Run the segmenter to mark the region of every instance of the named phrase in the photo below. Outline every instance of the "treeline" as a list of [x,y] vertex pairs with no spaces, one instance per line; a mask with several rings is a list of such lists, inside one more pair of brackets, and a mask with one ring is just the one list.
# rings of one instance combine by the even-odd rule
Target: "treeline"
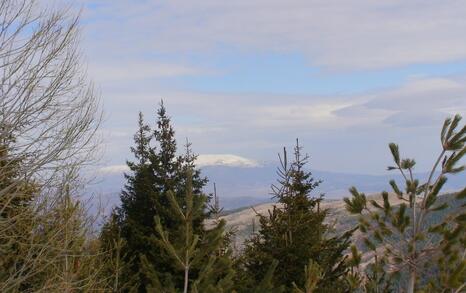
[[[414,177],[415,160],[403,158],[397,145],[389,144],[394,163],[389,169],[399,171],[405,180],[403,187],[390,180],[391,193],[381,192],[381,201],[369,198],[354,187],[350,189],[352,197],[345,200],[347,210],[358,216],[358,225],[341,235],[336,235],[326,220],[328,213],[320,204],[324,198],[314,193],[321,181],[314,179],[307,167],[308,159],[298,142],[291,154],[284,148],[277,171],[277,181],[272,187],[273,196],[281,206],[259,216],[260,228],[245,242],[243,251],[233,253],[231,242],[235,232],[226,229],[216,195],[206,194],[204,189],[208,181],[196,166],[196,158],[188,141],[181,149],[177,144],[173,127],[163,104],[158,108],[154,125],[147,124],[141,114],[131,150],[135,158],[127,163],[130,170],[120,196],[121,202],[106,219],[102,228],[96,231],[95,219],[89,214],[86,202],[79,200],[86,182],[82,176],[84,169],[91,166],[99,144],[96,135],[100,122],[101,112],[91,84],[81,72],[78,42],[78,19],[65,11],[49,10],[30,1],[0,0],[0,64],[2,71],[0,114],[0,292],[334,292],[464,292],[466,284],[465,237],[465,188],[454,195],[461,202],[458,209],[437,221],[430,220],[451,204],[438,199],[447,177],[464,171],[462,160],[466,152],[466,126],[460,126],[460,116],[445,120],[440,137],[441,149],[427,181],[422,182]],[[393,197],[402,203],[395,206]],[[356,246],[354,239],[364,244]]]
[[[314,190],[322,182],[314,179],[306,167],[308,156],[303,154],[298,141],[291,155],[284,148],[277,171],[278,181],[272,187],[272,193],[278,204],[265,215],[258,214],[260,227],[245,243],[242,251],[233,253],[230,243],[235,231],[225,230],[225,222],[221,218],[217,198],[203,192],[207,180],[196,167],[190,144],[186,143],[184,155],[178,155],[174,132],[163,104],[161,104],[153,128],[145,123],[141,113],[139,117],[139,128],[134,137],[135,146],[131,147],[135,160],[127,163],[131,171],[126,175],[127,183],[121,195],[121,205],[115,209],[102,230],[100,240],[104,251],[111,251],[118,266],[110,266],[107,273],[114,281],[112,290],[128,292],[418,292],[461,292],[465,285],[465,205],[466,188],[454,195],[462,204],[458,209],[458,202],[454,202],[451,214],[436,221],[426,221],[450,206],[448,202],[437,200],[447,175],[463,171],[464,167],[458,164],[465,153],[466,127],[459,128],[460,116],[445,120],[441,136],[442,150],[426,183],[421,183],[413,176],[414,160],[401,158],[397,145],[389,144],[395,165],[388,168],[400,171],[406,180],[406,187],[402,190],[395,181],[389,181],[393,193],[382,192],[380,200],[368,198],[354,187],[350,189],[353,198],[345,198],[346,208],[351,213],[360,215],[355,228],[337,236],[325,220],[329,211],[319,207],[324,195],[314,195]],[[396,197],[402,204],[391,204],[390,197]],[[353,238],[363,243],[362,247],[352,242]]]

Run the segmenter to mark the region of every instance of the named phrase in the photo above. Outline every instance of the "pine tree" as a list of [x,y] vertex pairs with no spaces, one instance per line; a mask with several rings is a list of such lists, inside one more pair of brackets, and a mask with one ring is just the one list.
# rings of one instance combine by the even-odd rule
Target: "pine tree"
[[294,152],[294,160],[289,166],[286,149],[280,158],[281,166],[278,170],[279,179],[277,185],[273,185],[272,190],[280,206],[274,206],[267,216],[259,215],[260,221],[260,230],[246,244],[245,251],[241,261],[245,274],[252,276],[251,283],[256,283],[260,281],[274,261],[278,261],[277,269],[274,274],[273,281],[276,286],[283,285],[288,293],[297,287],[304,287],[308,277],[305,273],[305,267],[312,261],[319,266],[322,271],[322,277],[317,284],[316,292],[322,292],[331,288],[336,288],[344,291],[347,286],[345,279],[347,268],[343,255],[349,244],[350,233],[346,233],[342,236],[328,237],[329,228],[324,223],[327,211],[319,207],[323,196],[312,197],[311,192],[322,182],[313,180],[312,173],[304,169],[309,156],[302,157],[300,144],[297,142]]
[[[155,218],[159,220],[165,231],[171,235],[170,240],[175,242],[184,237],[179,232],[183,222],[172,213],[169,193],[181,208],[186,206],[186,198],[187,170],[191,170],[192,200],[195,206],[200,208],[192,219],[192,230],[198,235],[205,234],[204,221],[208,216],[207,207],[209,196],[205,195],[202,190],[207,181],[195,166],[196,157],[191,150],[191,145],[187,141],[185,154],[178,156],[174,130],[162,102],[157,112],[157,120],[156,125],[153,129],[145,123],[141,113],[139,117],[139,128],[134,138],[135,146],[131,148],[136,160],[128,163],[131,173],[126,175],[127,183],[121,197],[122,204],[117,213],[119,217],[118,223],[121,227],[121,236],[125,242],[124,251],[126,266],[124,276],[136,286],[139,292],[145,292],[147,286],[153,284],[154,270],[160,280],[169,280],[177,289],[185,280],[172,265],[172,259],[165,252],[164,248],[156,241],[152,241],[154,237],[159,237],[157,232]],[[193,267],[191,271],[193,275],[199,273],[201,268]]]
[[[6,137],[2,136],[2,141],[0,141],[0,250],[0,288],[8,288],[11,290],[19,290],[27,278],[31,269],[27,264],[27,254],[31,240],[31,228],[35,226],[33,224],[34,218],[34,211],[31,204],[38,190],[37,186],[24,178],[21,171],[21,159],[11,151],[11,145],[15,143],[15,138],[10,136]],[[11,282],[11,280],[22,280],[17,282]]]
[[37,192],[37,187],[31,182],[22,177],[20,168],[21,164],[21,159],[16,155],[12,153],[11,148],[12,144],[16,143],[16,139],[11,136],[6,137],[2,137],[2,141],[0,141],[0,189],[1,193],[0,200],[0,216],[4,218],[12,218],[20,213],[23,209],[27,208],[32,201],[34,193]]
[[53,188],[41,185],[25,174],[23,162],[24,154],[12,152],[15,138],[2,136],[2,140],[0,144],[0,281],[0,292],[74,291],[78,288],[84,291],[100,290],[96,272],[100,269],[97,265],[97,258],[90,246],[90,222],[83,204],[73,198],[70,186],[74,179],[72,171],[62,170],[63,180],[54,184]]
[[174,272],[183,278],[182,286],[173,282],[173,278],[162,278],[156,267],[151,266],[145,258],[143,263],[152,282],[146,289],[150,292],[221,292],[231,292],[233,272],[231,268],[230,250],[223,250],[223,242],[225,221],[221,220],[210,229],[203,231],[202,235],[196,233],[194,219],[204,212],[204,203],[193,200],[193,189],[190,174],[187,178],[184,205],[180,205],[171,191],[167,192],[170,205],[170,209],[174,219],[180,224],[175,234],[167,231],[163,225],[160,218],[156,217],[155,229],[158,235],[153,235],[151,240],[159,245],[171,260]]
[[[368,274],[371,287],[375,290],[388,289],[397,283],[398,276],[408,276],[399,284],[409,293],[422,290],[430,292],[461,292],[466,285],[465,234],[466,218],[464,201],[460,208],[451,209],[454,202],[442,200],[440,193],[447,180],[447,175],[461,173],[466,166],[459,164],[466,153],[466,125],[458,130],[461,117],[457,115],[452,119],[445,119],[440,137],[442,149],[433,166],[426,181],[422,184],[414,175],[415,160],[411,159],[403,159],[400,154],[398,145],[391,143],[389,146],[395,166],[390,166],[387,170],[398,170],[404,179],[405,189],[400,188],[395,180],[389,181],[394,195],[382,191],[380,200],[369,199],[354,187],[350,189],[353,198],[345,198],[346,207],[349,212],[359,215],[359,230],[363,233],[365,248],[374,255]],[[450,215],[439,222],[428,221],[429,217],[434,217],[447,208],[450,208]],[[457,200],[463,201],[466,196],[466,188],[456,194]],[[393,197],[397,197],[401,204],[393,205]]]
[[104,259],[102,259],[103,267],[102,271],[100,273],[101,279],[104,280],[105,287],[109,289],[112,292],[134,291],[136,283],[134,279],[128,278],[125,274],[129,265],[133,262],[134,258],[127,255],[125,255],[126,250],[126,241],[122,238],[121,231],[121,225],[117,210],[114,209],[104,224],[100,232],[99,239],[99,250]]
[[56,200],[47,216],[43,221],[40,233],[37,233],[41,240],[40,244],[49,246],[43,261],[46,264],[40,273],[34,276],[29,283],[29,288],[25,292],[33,292],[43,290],[54,292],[75,292],[79,290],[86,292],[102,290],[104,288],[98,274],[102,266],[99,260],[97,248],[91,236],[92,230],[93,218],[88,217],[85,205],[75,198],[77,190],[71,188],[70,185],[65,183],[60,190],[60,196]]
[[[126,243],[124,254],[124,261],[128,264],[123,274],[125,283],[131,282],[143,292],[143,287],[148,282],[139,272],[141,265],[138,257],[147,253],[154,248],[146,241],[146,237],[152,233],[152,229],[156,212],[156,203],[158,195],[154,185],[156,178],[151,161],[155,156],[154,150],[150,145],[153,135],[149,126],[144,123],[143,116],[140,112],[138,123],[138,130],[134,137],[135,146],[130,148],[136,160],[136,162],[126,162],[131,172],[125,175],[127,182],[121,196],[121,207],[116,210],[119,219],[116,221],[120,227],[122,237]],[[107,242],[106,247],[110,246],[117,239],[107,239],[102,240]],[[118,237],[115,233],[112,237]]]

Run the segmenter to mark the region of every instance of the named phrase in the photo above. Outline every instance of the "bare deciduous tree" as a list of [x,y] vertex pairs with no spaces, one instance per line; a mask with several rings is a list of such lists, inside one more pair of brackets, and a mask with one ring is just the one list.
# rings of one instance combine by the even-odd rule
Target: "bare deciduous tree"
[[[74,203],[67,202],[70,188],[76,191],[80,177],[80,169],[94,159],[98,144],[96,133],[101,120],[101,113],[99,100],[85,74],[79,49],[79,16],[72,13],[70,9],[61,9],[46,6],[34,0],[0,0],[0,288],[1,292],[16,290],[31,291],[23,286],[43,274],[49,274],[51,266],[56,269],[63,267],[63,283],[68,283],[67,288],[73,288],[78,282],[70,286],[69,245],[73,243],[73,260],[81,257],[87,243],[70,241],[68,219],[76,219],[81,222],[71,226],[85,234],[90,226],[86,213]],[[47,284],[36,284],[34,291],[47,290]],[[92,277],[86,276],[87,284],[79,283],[80,289],[90,285]],[[51,222],[64,219],[63,225]]]
[[10,149],[13,154],[21,154],[23,168],[26,175],[37,175],[39,171],[47,170],[47,176],[66,165],[85,162],[89,158],[90,150],[96,145],[91,143],[100,120],[99,113],[98,100],[94,94],[92,85],[88,82],[82,69],[78,45],[78,16],[68,16],[68,12],[63,10],[55,11],[40,7],[33,0],[1,0],[0,5],[1,22],[0,27],[0,68],[1,72],[0,95],[0,112],[1,138],[12,137],[17,139],[14,145],[10,145]]

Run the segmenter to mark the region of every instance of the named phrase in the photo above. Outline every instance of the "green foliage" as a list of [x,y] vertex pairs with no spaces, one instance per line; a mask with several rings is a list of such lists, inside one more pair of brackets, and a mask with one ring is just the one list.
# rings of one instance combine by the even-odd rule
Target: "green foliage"
[[137,278],[129,276],[127,274],[128,265],[132,263],[135,258],[125,254],[126,248],[126,241],[122,238],[121,231],[121,227],[120,218],[114,209],[104,224],[100,232],[99,240],[100,252],[105,256],[105,260],[103,262],[103,267],[100,275],[103,280],[105,280],[106,288],[109,288],[113,292],[131,291],[137,284]]
[[284,292],[284,290],[283,286],[278,286],[278,287],[274,285],[274,274],[276,271],[278,263],[278,261],[274,260],[273,260],[270,266],[267,270],[264,276],[257,285],[252,286],[252,288],[247,292],[260,293],[264,292],[279,293]]
[[293,292],[296,293],[313,293],[315,289],[316,290],[318,282],[322,280],[323,276],[323,274],[321,269],[319,265],[315,262],[311,260],[309,260],[309,264],[305,266],[304,270],[305,274],[305,278],[306,278],[304,286],[304,290],[300,289],[294,282],[293,285]]
[[[194,166],[196,156],[191,153],[190,144],[186,143],[186,151],[184,155],[177,155],[177,146],[170,120],[162,103],[157,112],[157,121],[154,130],[145,123],[141,113],[139,117],[139,128],[134,138],[135,146],[131,148],[136,161],[127,163],[132,173],[126,175],[127,183],[121,195],[122,206],[116,211],[117,218],[116,222],[124,242],[121,257],[125,265],[120,282],[135,285],[138,292],[163,289],[169,293],[171,288],[176,291],[184,287],[186,278],[181,272],[189,262],[189,287],[193,290],[200,288],[206,290],[211,286],[216,289],[229,286],[226,275],[230,274],[231,266],[229,253],[223,222],[219,222],[211,229],[206,229],[204,223],[208,216],[208,202],[210,197],[201,192],[207,181]],[[214,258],[209,263],[204,263],[208,258]]]
[[[223,250],[224,230],[225,223],[222,219],[217,223],[211,229],[203,231],[202,235],[196,233],[193,226],[196,215],[203,212],[204,203],[193,201],[192,183],[190,179],[192,175],[188,175],[186,190],[185,206],[180,206],[176,200],[172,191],[168,193],[172,215],[180,224],[175,235],[171,235],[164,228],[159,218],[157,216],[155,227],[158,235],[153,235],[151,240],[161,246],[172,261],[173,268],[180,275],[184,276],[183,292],[227,292],[231,290],[232,285],[233,271],[231,268],[230,250]],[[171,287],[173,283],[169,281],[169,285],[165,285],[158,277],[156,277],[152,287],[161,292],[166,288]],[[200,267],[199,271],[192,273],[191,268]],[[181,291],[181,287],[177,287],[175,283],[174,288],[176,292]],[[154,271],[150,274],[157,275],[157,272]]]
[[367,208],[367,201],[366,197],[364,193],[359,193],[356,188],[357,187],[351,187],[350,190],[349,190],[353,197],[351,199],[349,198],[344,198],[344,202],[346,203],[346,209],[351,213],[356,214],[360,213],[365,209]]
[[[407,275],[401,283],[407,292],[424,289],[430,292],[438,292],[446,290],[459,290],[466,282],[464,254],[465,248],[465,217],[464,202],[461,208],[454,210],[449,217],[439,219],[440,223],[430,220],[440,211],[451,208],[452,202],[439,201],[441,191],[447,181],[447,175],[461,172],[465,169],[465,165],[458,165],[466,153],[466,125],[457,130],[462,117],[457,116],[445,120],[441,133],[442,150],[425,183],[421,184],[413,175],[415,160],[401,157],[398,145],[391,143],[389,147],[395,165],[387,168],[391,170],[398,170],[405,180],[405,188],[403,192],[393,179],[389,183],[395,195],[402,203],[394,207],[387,192],[382,192],[382,201],[370,199],[371,207],[367,206],[366,196],[353,187],[350,190],[352,198],[345,198],[346,209],[351,213],[359,215],[359,229],[363,234],[364,247],[373,253],[372,261],[361,279],[365,279],[365,290],[381,292],[392,290],[397,278],[401,274]],[[457,200],[464,200],[466,188],[456,194]],[[354,261],[351,265],[358,266],[358,261]],[[353,255],[358,256],[357,252],[353,251]]]
[[13,218],[28,208],[38,190],[37,186],[34,183],[24,179],[21,175],[20,170],[21,161],[16,155],[11,153],[11,144],[15,143],[15,139],[11,137],[0,142],[0,189],[2,193],[0,197],[0,217],[5,218]]
[[23,179],[20,173],[20,168],[21,160],[17,159],[11,152],[10,146],[15,140],[11,137],[3,140],[0,144],[0,189],[1,193],[0,200],[0,229],[1,233],[0,238],[0,288],[5,288],[9,278],[14,278],[23,279],[15,285],[17,290],[22,287],[27,287],[30,280],[27,276],[30,272],[26,257],[29,249],[31,227],[33,227],[34,213],[31,204],[37,189],[34,185]]
[[347,269],[343,252],[348,248],[351,232],[338,236],[332,237],[328,236],[329,228],[323,222],[328,212],[320,208],[321,197],[311,197],[310,192],[319,185],[321,181],[314,181],[311,173],[304,170],[308,157],[301,157],[301,147],[296,144],[293,163],[288,165],[286,149],[280,158],[281,166],[277,172],[279,176],[278,185],[272,185],[273,193],[281,206],[274,206],[267,216],[258,215],[261,229],[247,241],[245,246],[244,255],[240,258],[239,275],[249,275],[249,284],[246,288],[245,293],[266,276],[274,262],[278,261],[277,269],[274,273],[273,281],[275,286],[283,286],[286,292],[291,292],[295,287],[304,288],[309,277],[303,269],[311,262],[320,267],[322,278],[317,282],[316,292],[323,292],[331,288],[338,288],[343,291],[348,287],[345,277]]

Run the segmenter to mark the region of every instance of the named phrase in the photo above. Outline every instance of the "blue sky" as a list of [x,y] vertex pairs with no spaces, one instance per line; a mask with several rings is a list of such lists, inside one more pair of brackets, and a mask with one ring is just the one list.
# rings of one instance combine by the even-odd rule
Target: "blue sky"
[[409,1],[329,0],[321,1],[293,0],[181,1],[77,0],[72,2],[76,10],[82,8],[83,51],[90,75],[102,95],[106,119],[102,129],[105,170],[120,170],[128,156],[138,111],[143,111],[149,121],[153,121],[153,115],[159,101],[163,98],[177,130],[177,136],[182,142],[186,136],[193,142],[194,150],[200,154],[200,165],[223,164],[252,166],[274,160],[281,147],[292,145],[295,138],[299,137],[312,158],[312,168],[333,171],[376,174],[382,173],[389,162],[387,142],[398,142],[407,155],[416,157],[421,172],[428,168],[438,147],[438,132],[443,119],[455,113],[466,114],[466,18],[466,3],[462,1]]

